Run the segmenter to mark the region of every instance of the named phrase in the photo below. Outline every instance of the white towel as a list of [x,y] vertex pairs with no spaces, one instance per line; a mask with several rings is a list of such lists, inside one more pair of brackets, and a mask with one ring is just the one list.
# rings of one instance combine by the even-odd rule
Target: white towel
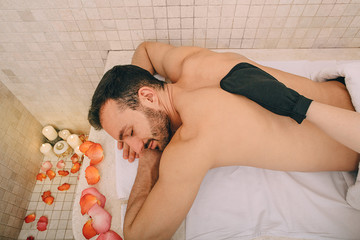
[[124,200],[128,199],[133,185],[137,174],[138,163],[138,159],[135,159],[135,161],[131,163],[130,163],[122,157],[123,155],[123,151],[118,149],[117,146],[117,141],[115,141],[115,159],[116,165],[115,163],[116,171],[116,189],[118,198]]
[[[355,61],[357,62],[353,62],[341,64],[337,64],[336,67],[326,68],[312,74],[311,75],[312,80],[321,82],[330,79],[334,79],[338,77],[344,77],[346,86],[351,97],[352,102],[356,111],[360,113],[360,61]],[[349,187],[346,198],[347,202],[353,207],[360,210],[360,175],[358,172],[357,178],[355,184]],[[360,168],[360,162],[359,164],[359,170]]]

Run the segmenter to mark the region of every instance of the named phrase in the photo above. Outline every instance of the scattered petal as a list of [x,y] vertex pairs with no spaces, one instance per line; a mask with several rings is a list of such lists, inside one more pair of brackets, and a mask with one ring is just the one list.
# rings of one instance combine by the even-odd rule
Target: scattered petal
[[41,167],[41,171],[45,172],[52,168],[52,165],[50,161],[47,161],[43,162]]
[[106,198],[103,194],[102,194],[94,187],[90,187],[85,189],[82,191],[81,197],[82,197],[86,194],[90,194],[96,197],[100,202],[100,206],[103,207],[105,206]]
[[83,153],[85,154],[86,152],[93,143],[94,145],[94,142],[90,141],[86,141],[80,145],[79,150]]
[[87,221],[84,225],[82,230],[83,234],[86,239],[89,239],[93,237],[97,234],[94,228],[93,229],[91,222],[92,224],[92,219],[91,219]]
[[47,217],[43,216],[38,220],[37,227],[37,229],[40,231],[45,231],[47,228],[48,221]]
[[88,166],[85,171],[85,177],[87,181],[87,182],[89,185],[93,185],[99,182],[100,178],[99,172],[97,168],[93,166]]
[[100,201],[94,195],[90,194],[86,194],[80,198],[81,215],[82,214],[83,216],[86,212],[87,214],[89,210],[94,204],[100,204]]
[[88,140],[88,136],[84,135],[85,134],[81,134],[79,137],[82,142],[84,142]]
[[69,171],[59,170],[58,173],[60,176],[67,176],[69,173]]
[[51,195],[51,191],[45,191],[41,197],[42,197],[42,199],[46,204],[51,205],[53,203],[54,199],[53,195],[52,197]]
[[33,214],[29,214],[29,215],[25,217],[25,223],[29,223],[34,221],[36,217],[35,213],[31,213]]
[[59,160],[56,167],[59,169],[63,169],[65,166],[65,161],[64,160],[60,160],[60,162]]
[[36,239],[32,236],[29,236],[25,239],[28,240],[33,240]]
[[47,169],[46,174],[49,178],[51,181],[56,175],[56,173],[52,170],[48,170]]
[[74,153],[71,158],[73,164],[79,161],[79,156],[75,153]]
[[103,150],[102,146],[98,143],[93,143],[86,152],[85,154],[90,160],[90,165],[95,165],[99,163],[103,160],[104,157]]
[[64,191],[69,189],[70,188],[70,184],[66,183],[65,183],[60,186],[58,188],[59,191]]
[[123,240],[117,233],[111,230],[108,231],[108,232],[100,234],[98,238],[95,240]]
[[53,196],[49,196],[43,199],[43,200],[46,204],[51,205],[54,201],[54,197]]
[[79,171],[81,164],[79,162],[75,162],[77,163],[74,163],[71,169],[71,173],[75,173]]
[[39,173],[38,175],[37,173],[36,179],[40,181],[44,181],[42,180],[46,179],[46,175],[43,173]]
[[90,209],[88,212],[89,216],[93,219],[92,224],[93,228],[95,229],[97,233],[103,233],[108,232],[111,226],[111,222],[112,216],[103,208],[97,204],[94,204]]

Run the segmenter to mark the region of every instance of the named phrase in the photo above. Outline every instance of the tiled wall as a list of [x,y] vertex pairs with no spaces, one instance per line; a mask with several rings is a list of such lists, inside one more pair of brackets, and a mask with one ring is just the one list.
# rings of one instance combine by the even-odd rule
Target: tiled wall
[[0,81],[0,239],[17,239],[19,233],[22,226],[23,222],[35,183],[35,177],[39,170],[43,157],[39,150],[39,148],[43,140],[41,132],[42,126],[4,85]]
[[25,106],[42,124],[52,124],[60,128],[67,127],[73,132],[88,132],[87,113],[91,96],[103,73],[104,65],[108,50],[133,50],[142,40],[153,40],[171,43],[175,45],[194,45],[211,48],[341,48],[360,47],[360,0],[354,0],[139,0],[0,0],[0,79],[18,98]]

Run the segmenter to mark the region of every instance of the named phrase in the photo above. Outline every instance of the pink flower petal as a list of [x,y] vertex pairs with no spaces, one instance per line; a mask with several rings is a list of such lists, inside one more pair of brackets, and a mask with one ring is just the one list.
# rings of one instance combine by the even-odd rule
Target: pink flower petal
[[65,166],[65,161],[64,160],[60,160],[60,162],[59,160],[56,167],[59,169],[63,169]]
[[48,221],[47,217],[43,216],[41,217],[40,218],[37,223],[37,228],[39,231],[43,231],[47,230]]
[[52,165],[50,161],[46,161],[44,162],[43,162],[41,167],[41,171],[45,172],[51,169],[52,167]]
[[100,206],[103,208],[104,208],[106,200],[106,197],[102,194],[94,187],[91,187],[87,188],[82,191],[81,198],[85,195],[88,194],[90,194],[96,197],[100,202]]
[[111,230],[108,231],[108,232],[100,234],[98,238],[95,240],[123,240],[117,233]]
[[109,213],[100,206],[98,204],[94,204],[90,209],[88,212],[88,214],[93,220],[92,225],[96,232],[100,234],[100,233],[104,233],[110,230],[112,216]]

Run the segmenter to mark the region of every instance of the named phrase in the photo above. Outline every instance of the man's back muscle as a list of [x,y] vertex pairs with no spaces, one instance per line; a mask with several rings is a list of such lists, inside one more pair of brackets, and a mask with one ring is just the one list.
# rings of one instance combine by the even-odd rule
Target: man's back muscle
[[338,143],[306,120],[300,125],[289,118],[276,115],[244,97],[231,94],[215,88],[204,88],[199,90],[184,92],[175,98],[177,109],[183,121],[183,125],[180,131],[183,140],[190,138],[196,138],[198,143],[207,149],[214,158],[207,161],[212,161],[212,167],[219,167],[229,165],[242,165],[289,171],[309,171],[342,170],[351,170],[355,168],[358,154]]

